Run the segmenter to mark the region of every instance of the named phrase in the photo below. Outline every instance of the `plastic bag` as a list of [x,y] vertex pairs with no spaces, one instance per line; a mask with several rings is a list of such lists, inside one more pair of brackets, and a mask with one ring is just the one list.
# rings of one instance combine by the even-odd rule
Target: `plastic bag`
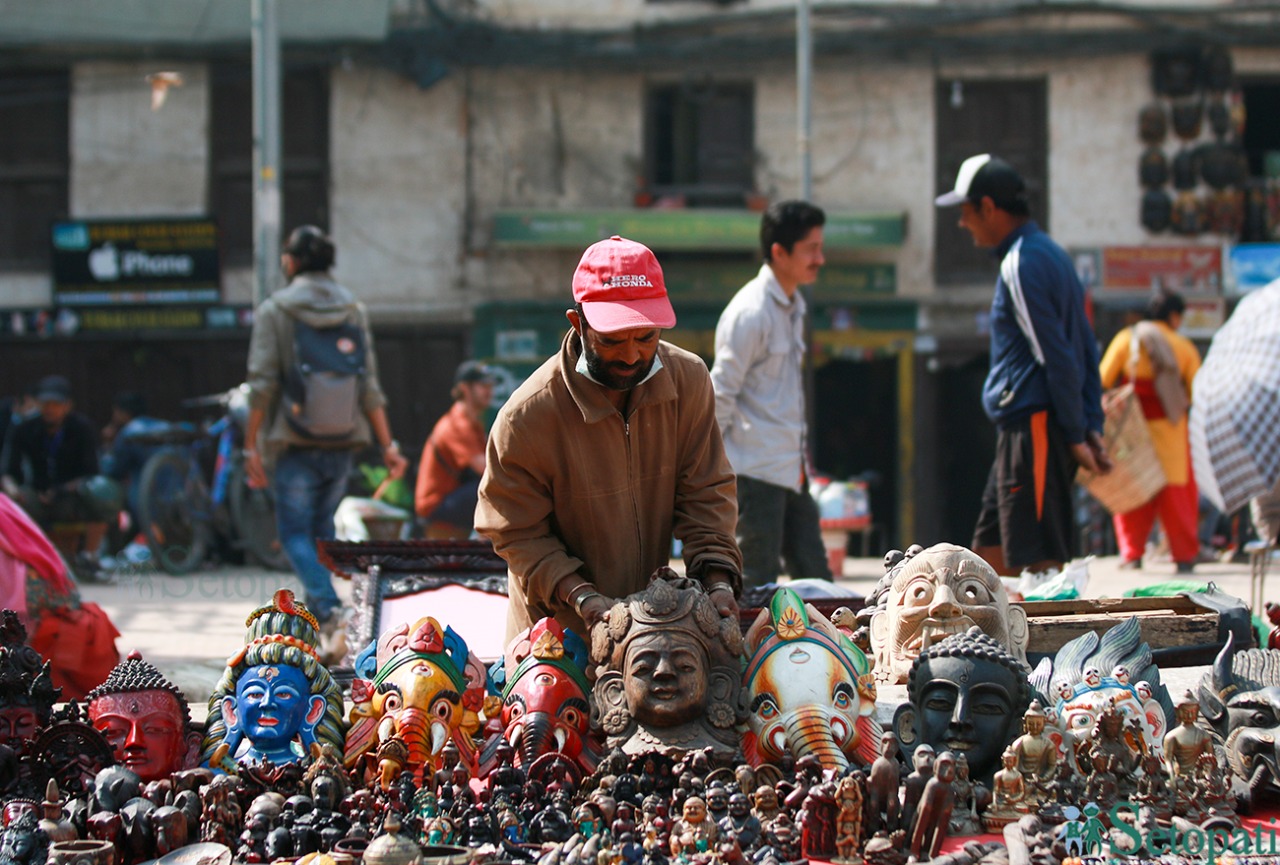
[[339,540],[354,542],[363,542],[371,539],[370,524],[377,522],[398,523],[402,526],[407,525],[411,519],[411,512],[375,499],[347,496],[341,502],[335,514],[335,537]]
[[1060,572],[1054,569],[1039,573],[1023,572],[1017,582],[1017,590],[1026,601],[1066,600],[1082,597],[1089,580],[1088,566],[1094,557],[1090,556],[1082,559],[1074,559],[1068,562]]

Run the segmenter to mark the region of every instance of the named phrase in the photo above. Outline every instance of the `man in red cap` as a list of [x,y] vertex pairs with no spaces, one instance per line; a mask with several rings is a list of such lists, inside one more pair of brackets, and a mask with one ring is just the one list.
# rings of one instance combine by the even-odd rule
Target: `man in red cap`
[[668,563],[672,536],[682,541],[687,575],[701,580],[722,616],[736,616],[742,562],[734,537],[736,506],[735,479],[727,459],[716,420],[714,394],[707,368],[700,357],[661,340],[661,331],[676,324],[659,263],[647,246],[615,236],[588,247],[573,277],[574,308],[566,312],[571,326],[558,355],[549,359],[518,388],[499,413],[491,431],[475,520],[476,531],[490,539],[509,567],[507,640],[547,615],[582,635],[605,615],[615,600],[645,588],[652,572]]

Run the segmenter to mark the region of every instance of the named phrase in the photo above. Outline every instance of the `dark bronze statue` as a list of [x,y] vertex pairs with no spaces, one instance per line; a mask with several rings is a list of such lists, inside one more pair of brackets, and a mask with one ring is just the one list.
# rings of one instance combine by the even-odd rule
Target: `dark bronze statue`
[[620,747],[628,754],[685,752],[711,747],[716,754],[731,757],[739,750],[735,725],[746,718],[739,705],[741,636],[737,620],[721,618],[699,582],[677,576],[667,568],[657,571],[646,589],[619,601],[592,632],[592,659],[597,665],[593,720],[607,735],[609,748]]
[[937,751],[945,749],[966,757],[971,778],[986,783],[998,768],[1001,754],[1019,732],[1019,724],[1030,700],[1029,669],[994,638],[974,626],[964,633],[949,637],[922,650],[911,666],[907,680],[908,700],[895,711],[894,728],[902,745],[903,757],[909,760],[916,746],[927,743]]

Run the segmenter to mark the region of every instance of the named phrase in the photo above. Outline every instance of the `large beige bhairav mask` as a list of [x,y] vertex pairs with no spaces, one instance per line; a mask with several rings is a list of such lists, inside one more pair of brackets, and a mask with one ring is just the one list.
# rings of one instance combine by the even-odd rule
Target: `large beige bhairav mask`
[[887,595],[871,616],[871,637],[877,681],[899,684],[905,683],[913,661],[924,648],[975,626],[1004,646],[1017,659],[1026,664],[1027,618],[1021,606],[1011,605],[998,575],[983,559],[969,549],[951,544],[938,544],[902,559],[889,571]]

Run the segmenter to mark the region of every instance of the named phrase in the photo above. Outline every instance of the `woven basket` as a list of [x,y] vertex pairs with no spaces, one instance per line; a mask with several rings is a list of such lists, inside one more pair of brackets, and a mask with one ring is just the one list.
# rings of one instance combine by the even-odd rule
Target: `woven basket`
[[1155,449],[1132,384],[1127,384],[1105,394],[1103,401],[1105,416],[1104,437],[1114,468],[1105,475],[1096,475],[1082,468],[1076,479],[1113,514],[1131,511],[1149,502],[1166,485],[1167,479]]

